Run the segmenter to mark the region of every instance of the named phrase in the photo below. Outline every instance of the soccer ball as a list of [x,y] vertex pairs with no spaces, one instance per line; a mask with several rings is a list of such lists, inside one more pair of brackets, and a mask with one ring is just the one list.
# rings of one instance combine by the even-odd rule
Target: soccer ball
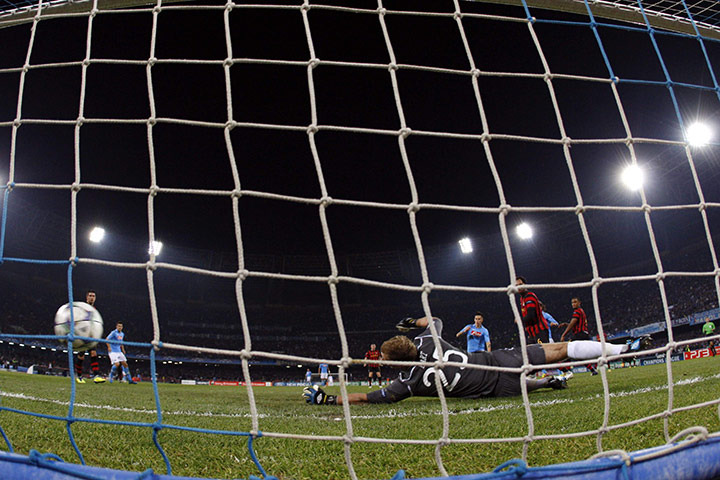
[[[98,339],[102,338],[104,330],[103,320],[101,314],[92,306],[84,302],[73,302],[74,335]],[[54,323],[54,329],[55,335],[64,336],[70,332],[71,318],[71,310],[69,304],[65,304],[59,308],[55,316]],[[73,342],[72,346],[74,351],[85,351],[94,348],[98,342],[88,341],[76,338]],[[65,344],[68,340],[60,338],[60,343]]]

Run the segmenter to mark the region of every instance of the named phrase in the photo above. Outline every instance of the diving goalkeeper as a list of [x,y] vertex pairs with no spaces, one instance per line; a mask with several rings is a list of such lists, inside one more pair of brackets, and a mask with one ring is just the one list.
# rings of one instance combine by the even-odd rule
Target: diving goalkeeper
[[[520,374],[448,365],[439,370],[432,366],[416,365],[400,373],[399,377],[383,388],[369,393],[348,393],[349,404],[382,403],[394,403],[412,396],[437,396],[435,374],[439,375],[446,397],[474,398],[514,396],[521,393]],[[394,361],[408,361],[433,362],[439,359],[426,316],[418,319],[407,318],[397,324],[398,330],[425,329],[412,340],[403,335],[396,336],[381,344],[381,358]],[[565,343],[539,344],[528,345],[527,350],[529,362],[534,365],[560,362],[566,359],[578,360],[595,359],[602,355],[602,343],[588,340]],[[471,353],[461,350],[440,338],[444,361],[457,363],[517,368],[523,365],[521,348]],[[307,403],[318,405],[327,404],[343,404],[341,396],[327,395],[320,387],[305,387],[302,394]],[[651,340],[648,335],[622,345],[605,343],[607,355],[614,355],[648,348]],[[558,389],[566,387],[566,380],[569,376],[558,375],[539,379],[526,379],[528,392],[545,387]],[[443,324],[439,318],[433,318],[438,337],[442,335]]]

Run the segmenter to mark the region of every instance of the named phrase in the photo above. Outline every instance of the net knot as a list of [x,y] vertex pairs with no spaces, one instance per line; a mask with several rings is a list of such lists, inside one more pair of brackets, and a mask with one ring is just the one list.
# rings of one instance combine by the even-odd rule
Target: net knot
[[586,207],[582,205],[577,205],[575,208],[575,214],[578,215],[585,213],[586,209]]
[[627,137],[624,142],[627,146],[633,145],[634,141],[632,137]]
[[619,77],[615,76],[611,78],[611,81],[616,84],[620,82],[620,81]]
[[148,65],[152,67],[153,66],[157,63],[158,60],[157,57],[150,57],[147,62]]
[[346,434],[344,435],[343,436],[343,440],[346,446],[347,445],[352,445],[353,441],[354,442],[353,438]]
[[247,359],[245,360],[252,358],[252,353],[245,349],[243,349],[240,351],[240,355],[242,359]]
[[339,282],[339,280],[337,276],[335,275],[330,275],[327,281],[329,285],[337,285]]
[[69,261],[72,266],[75,267],[78,265],[79,261],[79,257],[75,256],[76,257],[70,257]]
[[652,207],[648,204],[646,203],[642,205],[642,208],[643,212],[648,214],[651,213],[652,209]]
[[329,196],[325,196],[321,198],[320,202],[320,206],[325,207],[327,207],[333,204],[333,198]]
[[434,284],[431,282],[425,282],[424,284],[423,282],[422,289],[423,293],[425,293],[430,294],[434,287]]
[[91,65],[91,61],[87,58],[82,61],[82,66],[86,67],[90,65]]
[[508,204],[501,204],[499,208],[499,213],[504,216],[506,216],[512,209],[512,207]]
[[437,442],[437,446],[440,447],[444,447],[450,445],[450,443],[448,439],[446,438],[439,438]]
[[454,20],[458,20],[463,18],[463,16],[462,12],[458,11],[455,11],[453,14],[453,18]]
[[226,122],[224,128],[226,129],[233,130],[236,126],[237,128],[237,122],[233,120],[230,120]]
[[471,70],[471,74],[474,78],[478,78],[481,74],[481,72],[479,69],[475,68]]
[[592,283],[593,287],[595,287],[600,286],[603,282],[603,281],[602,277],[597,277],[592,279]]
[[14,189],[15,185],[15,182],[8,182],[7,187],[7,191],[10,192]]
[[383,7],[380,7],[376,9],[376,10],[379,15],[383,16],[387,13],[387,9]]
[[518,459],[513,459],[508,461],[507,461],[497,467],[493,471],[493,473],[497,473],[507,469],[507,473],[514,473],[516,477],[524,475],[527,471],[527,465],[522,460]]
[[699,211],[702,212],[706,210],[707,206],[705,202],[701,202],[698,207]]
[[341,362],[341,364],[340,364],[343,369],[349,369],[352,364],[353,363],[351,358],[349,357],[342,357]]
[[316,124],[310,124],[307,129],[307,134],[314,134],[318,132],[318,128]]
[[312,58],[314,59],[309,60],[308,65],[312,70],[320,64],[320,59],[316,58]]
[[392,62],[388,64],[388,70],[391,71],[396,71],[398,70],[398,66],[396,63]]
[[148,118],[147,123],[148,126],[152,127],[156,125],[157,121],[158,120],[154,117],[150,117],[152,118]]
[[665,279],[666,278],[666,274],[663,272],[659,272],[655,274],[655,280],[658,282]]
[[419,211],[421,209],[420,208],[417,202],[413,202],[409,204],[408,209],[407,208],[408,213],[415,213]]
[[71,191],[74,192],[79,192],[81,189],[81,187],[79,183],[75,182],[71,184]]
[[161,12],[162,10],[161,6],[157,5],[152,9],[153,14],[157,14]]
[[223,66],[226,67],[232,66],[234,64],[234,60],[231,58],[226,58],[223,62]]
[[411,129],[408,127],[403,127],[405,128],[401,128],[398,133],[404,139],[405,139],[412,134],[412,129]]
[[157,267],[154,262],[152,262],[148,261],[146,264],[146,270],[154,271],[158,268]]
[[544,81],[547,82],[551,81],[554,77],[553,74],[549,73],[546,72],[543,76]]
[[156,422],[152,425],[153,430],[157,432],[163,429],[163,426],[160,424]]
[[305,12],[309,11],[311,9],[311,5],[307,4],[309,3],[305,3],[301,6],[301,10]]
[[152,185],[149,189],[149,195],[150,195],[154,197],[159,193],[159,187],[156,185]]
[[17,128],[17,127],[21,126],[22,123],[21,120],[17,119],[15,119],[12,124],[13,126]]
[[241,198],[242,196],[242,190],[240,189],[234,189],[231,194],[231,198],[235,199],[236,198]]
[[76,126],[82,126],[86,118],[81,116],[77,118],[76,122]]
[[241,280],[242,281],[246,280],[249,274],[249,271],[246,269],[239,269],[237,273],[237,278]]
[[570,137],[566,136],[562,139],[563,146],[571,146],[572,142],[572,140]]
[[488,142],[492,140],[492,135],[491,135],[487,133],[483,133],[480,138],[482,142]]
[[226,5],[225,10],[228,11],[232,11],[235,6],[235,3],[233,2],[228,2]]

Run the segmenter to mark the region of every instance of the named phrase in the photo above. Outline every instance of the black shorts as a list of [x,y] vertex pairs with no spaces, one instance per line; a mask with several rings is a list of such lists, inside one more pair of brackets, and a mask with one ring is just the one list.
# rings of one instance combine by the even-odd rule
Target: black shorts
[[573,333],[572,336],[572,340],[576,341],[581,340],[590,340],[590,336],[588,332],[580,332],[578,333]]
[[[504,396],[516,396],[521,394],[520,378],[520,374],[508,372],[499,372],[498,382],[493,392],[493,396],[503,397]],[[521,348],[514,348],[512,349],[494,350],[490,353],[494,358],[498,366],[505,367],[521,367],[523,363]],[[546,363],[546,358],[542,346],[538,345],[528,345],[527,349],[529,362],[534,365],[538,365]],[[543,331],[547,334],[547,330]]]
[[368,367],[368,375],[371,376],[372,376],[374,372],[378,377],[381,375],[380,365],[376,367]]
[[536,336],[527,336],[527,344],[549,343],[549,330],[540,330]]

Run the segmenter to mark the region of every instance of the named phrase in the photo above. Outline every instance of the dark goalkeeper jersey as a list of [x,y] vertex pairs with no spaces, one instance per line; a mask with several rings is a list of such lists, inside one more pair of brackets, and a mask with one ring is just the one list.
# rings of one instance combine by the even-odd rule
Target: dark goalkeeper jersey
[[[498,380],[499,372],[456,366],[447,366],[438,371],[433,366],[414,366],[408,371],[401,372],[398,378],[382,389],[371,392],[367,395],[369,403],[393,403],[412,396],[437,396],[435,375],[439,375],[445,395],[449,397],[477,398],[492,395]],[[481,365],[498,365],[493,356],[487,352],[468,353],[440,339],[444,360],[461,363]],[[434,362],[440,358],[435,346],[429,327],[413,339],[419,353],[418,362]],[[442,333],[442,323],[441,319],[435,319],[435,327],[439,337]]]

